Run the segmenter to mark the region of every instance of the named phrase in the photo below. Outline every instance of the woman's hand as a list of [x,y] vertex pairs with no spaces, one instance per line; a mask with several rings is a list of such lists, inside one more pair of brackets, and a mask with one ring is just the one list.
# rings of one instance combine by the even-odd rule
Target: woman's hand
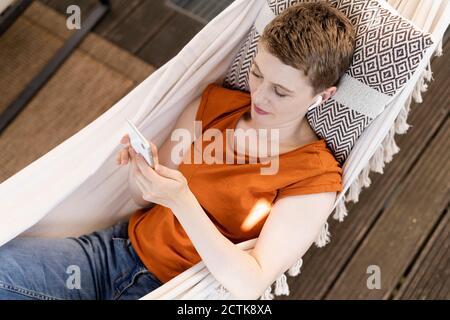
[[117,165],[121,165],[120,166],[128,164],[130,158],[129,149],[131,148],[128,134],[125,134],[120,141],[121,144],[125,146],[119,152],[116,157],[116,161]]
[[135,152],[133,148],[129,146],[129,151],[131,162],[130,173],[136,182],[136,183],[142,192],[144,200],[156,203],[172,209],[184,198],[183,195],[187,193],[189,189],[186,179],[180,171],[169,168],[158,163],[158,152],[156,146],[150,142],[155,165],[155,169],[149,166],[143,157]]

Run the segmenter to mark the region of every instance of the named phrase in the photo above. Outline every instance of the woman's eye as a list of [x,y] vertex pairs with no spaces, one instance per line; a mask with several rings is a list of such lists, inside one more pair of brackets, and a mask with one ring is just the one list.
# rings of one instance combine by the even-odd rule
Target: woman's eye
[[259,74],[258,76],[253,70],[251,72],[255,77],[260,78]]
[[275,93],[280,97],[285,97],[285,95],[279,94],[275,89]]
[[[251,75],[252,73],[255,77],[260,78],[262,77],[258,75],[253,71],[255,70],[251,70]],[[286,95],[279,94],[276,90],[274,90],[277,96],[281,97],[285,97]]]

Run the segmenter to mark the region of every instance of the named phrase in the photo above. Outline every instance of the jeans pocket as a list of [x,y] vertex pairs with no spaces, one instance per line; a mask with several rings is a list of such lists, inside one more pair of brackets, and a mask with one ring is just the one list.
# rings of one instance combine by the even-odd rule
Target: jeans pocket
[[137,300],[143,297],[147,294],[161,286],[162,284],[152,273],[145,269],[136,269],[136,270],[131,277],[116,287],[114,300]]
[[131,244],[129,239],[117,237],[113,237],[111,240],[111,244],[115,257],[114,256],[115,266],[111,270],[115,270],[115,274],[111,276],[114,286],[117,286],[128,278],[129,278],[136,266],[135,260],[133,255],[130,249]]

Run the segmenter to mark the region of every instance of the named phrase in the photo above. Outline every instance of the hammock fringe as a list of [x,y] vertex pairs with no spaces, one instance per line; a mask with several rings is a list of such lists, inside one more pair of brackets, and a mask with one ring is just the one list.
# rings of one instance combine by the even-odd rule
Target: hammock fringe
[[231,294],[224,286],[220,284],[207,298],[209,300],[228,300],[230,297],[231,299]]
[[330,242],[330,235],[331,235],[328,229],[329,225],[328,226],[328,222],[325,222],[317,239],[315,242],[316,246],[320,248],[320,247],[324,247],[326,244]]
[[265,291],[263,295],[261,296],[260,300],[273,300],[274,296],[274,295],[275,294],[271,293],[272,289],[270,285]]
[[287,283],[287,278],[285,274],[284,273],[279,277],[277,279],[275,285],[275,295],[280,296],[280,295],[284,295],[288,296],[290,294],[289,287]]
[[341,223],[346,215],[347,217],[348,211],[346,207],[345,204],[346,197],[344,196],[339,200],[337,205],[336,208],[335,213],[333,216],[334,219],[340,221]]
[[437,56],[438,57],[443,55],[443,47],[442,49],[443,38],[441,38],[437,46],[436,53],[435,51],[435,56]]
[[300,274],[301,270],[300,270],[303,263],[303,261],[301,257],[288,271],[289,276],[295,277],[296,276],[299,274]]

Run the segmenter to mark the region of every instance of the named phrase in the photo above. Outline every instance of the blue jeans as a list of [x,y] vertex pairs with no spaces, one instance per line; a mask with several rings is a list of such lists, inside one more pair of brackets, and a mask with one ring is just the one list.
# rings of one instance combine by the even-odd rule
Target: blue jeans
[[39,238],[16,238],[0,247],[0,300],[9,299],[21,300],[76,299],[90,300],[97,299],[105,300],[114,299],[139,299],[163,284],[145,267],[135,252],[128,238],[128,222],[121,222],[109,228],[76,238],[72,237],[59,239]]

